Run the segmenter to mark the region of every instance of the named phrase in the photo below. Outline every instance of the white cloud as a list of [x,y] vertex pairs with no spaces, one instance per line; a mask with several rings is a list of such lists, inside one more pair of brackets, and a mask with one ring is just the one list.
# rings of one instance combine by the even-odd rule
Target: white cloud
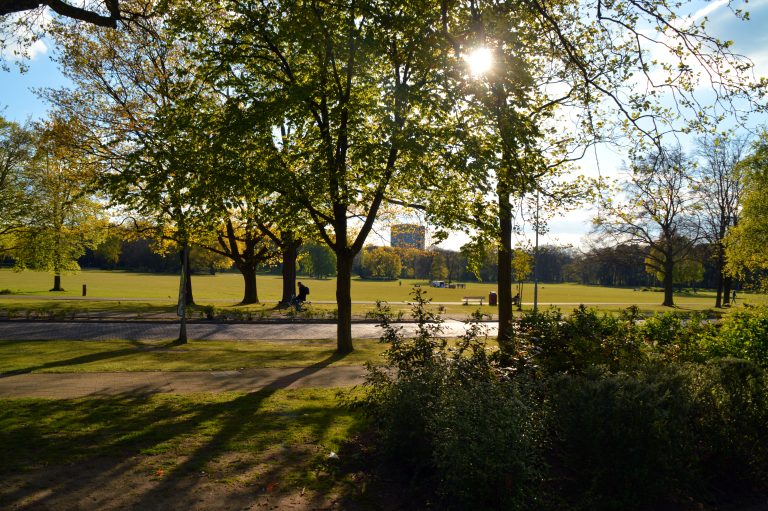
[[41,38],[52,18],[47,10],[36,10],[10,15],[4,18],[0,24],[0,28],[5,38],[5,46],[0,49],[0,58],[7,61],[33,60],[40,56],[48,53],[49,45]]

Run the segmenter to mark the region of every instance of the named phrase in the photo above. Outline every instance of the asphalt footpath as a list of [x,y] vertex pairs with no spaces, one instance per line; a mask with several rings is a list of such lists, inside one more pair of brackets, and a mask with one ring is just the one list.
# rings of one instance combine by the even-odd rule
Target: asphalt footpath
[[[224,371],[80,373],[0,373],[0,398],[42,398],[65,399],[135,394],[221,392],[252,392],[267,388],[284,389],[315,387],[345,387],[364,383],[365,369],[360,366],[330,366],[320,363],[308,367],[266,368],[252,368]],[[29,340],[54,342],[58,340],[113,340],[168,341],[178,337],[179,327],[178,323],[144,322],[42,322],[9,321],[0,323],[0,340]],[[189,323],[187,327],[188,339],[197,341],[216,340],[283,341],[336,339],[336,325],[321,323]],[[378,338],[381,334],[381,328],[374,324],[356,322],[351,328],[355,339]],[[456,337],[466,332],[466,324],[448,319],[443,325],[441,336]],[[394,325],[406,336],[412,336],[418,330],[414,323],[398,323]],[[496,332],[496,324],[488,324],[490,335]]]

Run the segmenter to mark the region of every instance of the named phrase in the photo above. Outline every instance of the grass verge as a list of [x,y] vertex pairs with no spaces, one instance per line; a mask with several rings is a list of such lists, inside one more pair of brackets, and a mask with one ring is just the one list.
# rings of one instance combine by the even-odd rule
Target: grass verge
[[301,367],[313,365],[331,359],[330,365],[362,365],[368,361],[377,361],[385,346],[376,340],[355,340],[355,352],[343,357],[334,356],[336,341],[301,341],[279,342],[257,341],[192,341],[179,347],[168,342],[126,341],[122,340],[98,341],[56,340],[52,341],[0,341],[0,373],[30,373],[156,371],[200,371],[268,367]]

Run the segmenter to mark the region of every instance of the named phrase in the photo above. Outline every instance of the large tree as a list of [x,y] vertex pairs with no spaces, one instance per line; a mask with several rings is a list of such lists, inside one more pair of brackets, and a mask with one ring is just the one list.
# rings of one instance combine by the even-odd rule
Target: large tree
[[[52,29],[61,50],[57,58],[67,76],[77,88],[49,91],[46,96],[60,108],[79,118],[90,130],[85,149],[104,162],[104,171],[99,174],[98,184],[108,195],[114,205],[124,208],[125,213],[150,221],[157,237],[173,243],[181,256],[183,285],[179,313],[184,319],[184,307],[193,301],[188,255],[188,248],[199,231],[208,227],[218,212],[205,197],[208,190],[205,177],[211,171],[210,138],[204,120],[205,113],[218,107],[218,95],[197,78],[186,43],[169,30],[168,21],[158,2],[151,0],[136,0],[130,4],[148,15],[130,24],[121,24],[118,30],[103,31],[91,26],[62,22]],[[184,327],[180,339],[185,340]]]
[[25,192],[24,174],[34,152],[33,148],[34,132],[31,126],[23,126],[0,117],[0,251],[8,250],[13,244],[13,233],[24,226],[26,217],[29,210],[28,203],[29,196]]
[[704,232],[708,242],[715,247],[716,279],[716,307],[728,306],[730,302],[730,293],[732,282],[731,276],[725,273],[725,249],[724,240],[730,229],[737,225],[740,213],[743,182],[739,175],[737,165],[744,157],[748,146],[746,138],[742,137],[721,135],[717,136],[708,135],[700,138],[697,142],[698,148],[698,155],[701,161],[696,174],[696,190],[701,199]]
[[[453,179],[450,186],[468,184],[464,197],[487,197],[488,183],[495,183],[495,205],[446,208],[463,214],[499,247],[499,293],[500,339],[510,335],[509,273],[512,230],[519,221],[512,212],[521,195],[535,193],[551,199],[561,199],[563,188],[556,192],[546,185],[553,169],[582,153],[587,144],[603,140],[618,128],[659,147],[662,135],[670,132],[711,129],[725,114],[742,114],[741,105],[759,109],[767,82],[753,78],[751,63],[731,51],[728,41],[721,41],[706,32],[706,17],[695,16],[678,23],[680,5],[664,1],[575,3],[564,2],[473,0],[465,2],[445,2],[445,30],[459,54],[471,61],[482,50],[489,60],[486,72],[473,78],[482,85],[474,89],[460,73],[454,73],[459,89],[466,93],[458,99],[478,108],[481,119],[457,132],[492,136],[488,142],[458,142],[461,152],[469,153],[461,173],[473,175],[479,169],[478,179]],[[498,223],[478,222],[478,212],[491,212]],[[564,111],[577,121],[572,123],[557,114]]]
[[619,194],[623,199],[605,202],[603,214],[595,220],[598,230],[614,239],[618,243],[635,243],[650,247],[645,263],[653,268],[663,279],[664,298],[662,305],[674,307],[673,290],[675,265],[684,260],[694,245],[702,239],[703,232],[697,216],[698,200],[691,187],[693,165],[679,147],[664,148],[635,156],[631,162],[628,177]]
[[[249,2],[224,0],[219,16],[208,13],[199,20],[212,29],[201,43],[212,70],[219,70],[219,78],[234,90],[245,118],[255,119],[251,129],[261,130],[260,119],[269,118],[282,135],[275,140],[273,157],[282,164],[271,176],[273,189],[309,214],[317,236],[335,252],[337,261],[338,351],[343,354],[352,351],[350,282],[353,259],[362,248],[378,214],[387,191],[405,188],[417,177],[421,159],[420,138],[435,96],[435,83],[439,75],[439,6],[430,1],[340,2],[265,2],[257,7]],[[199,24],[192,29],[193,34],[203,28]]]
[[85,254],[86,249],[95,249],[104,237],[108,223],[102,204],[89,195],[87,186],[94,178],[96,171],[96,162],[76,149],[78,145],[75,139],[80,129],[78,125],[60,118],[54,118],[40,127],[33,158],[28,162],[24,172],[25,192],[29,197],[26,225],[17,231],[13,254],[18,268],[50,271],[55,276],[52,291],[62,291],[61,277],[64,273],[79,270],[77,259]]
[[[725,238],[727,271],[745,280],[751,272],[758,276],[768,268],[768,211],[768,133],[763,132],[753,146],[751,154],[739,162],[738,169],[744,186],[742,208],[738,224],[731,229]],[[766,281],[760,282],[765,287]]]

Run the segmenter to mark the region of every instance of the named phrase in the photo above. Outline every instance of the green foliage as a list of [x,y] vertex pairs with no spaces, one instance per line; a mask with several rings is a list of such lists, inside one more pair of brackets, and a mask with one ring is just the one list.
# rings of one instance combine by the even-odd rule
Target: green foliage
[[298,256],[299,272],[317,278],[332,277],[336,275],[336,255],[327,245],[312,244],[303,245]]
[[[704,265],[699,261],[687,257],[675,263],[672,272],[672,280],[673,284],[694,284],[701,281],[704,275]],[[658,249],[651,248],[651,254],[645,259],[646,269],[647,273],[654,276],[660,282],[664,282],[665,272],[663,263],[664,257]]]
[[768,201],[766,195],[768,188],[768,132],[764,131],[754,145],[752,154],[739,163],[738,171],[744,187],[743,202],[743,208],[740,213],[739,224],[731,229],[725,240],[727,268],[730,272],[742,277],[752,272],[768,268],[768,256],[765,250],[768,239]]
[[[521,502],[525,490],[534,476],[536,431],[533,411],[515,382],[504,380],[494,368],[486,348],[480,327],[476,324],[471,326],[455,348],[449,348],[445,340],[435,337],[440,331],[440,318],[427,310],[428,301],[421,288],[414,290],[413,315],[418,325],[418,336],[407,340],[389,322],[390,311],[387,306],[379,306],[379,314],[384,333],[381,340],[390,345],[384,354],[387,362],[383,368],[369,366],[366,395],[360,403],[373,420],[384,456],[424,484],[436,484],[438,493],[448,508],[469,509],[504,508]],[[434,474],[433,478],[422,479],[426,474]]]
[[26,215],[26,225],[17,231],[14,255],[18,269],[32,269],[48,271],[56,275],[79,270],[78,258],[85,254],[87,248],[96,248],[105,235],[107,222],[102,204],[89,194],[87,187],[94,175],[96,164],[88,155],[76,149],[83,127],[76,122],[55,116],[42,125],[34,146],[35,153],[24,170],[25,180],[25,192],[31,204]]
[[699,409],[698,435],[703,449],[702,455],[704,483],[720,491],[727,491],[735,487],[747,490],[750,486],[765,490],[768,473],[768,441],[766,427],[768,423],[768,376],[765,371],[752,362],[729,358],[713,360],[704,366],[696,366],[692,372],[693,388]]
[[605,365],[615,369],[633,363],[643,358],[639,334],[636,324],[636,310],[629,310],[618,318],[606,314],[600,315],[596,310],[587,308],[582,305],[573,311],[570,316],[565,316],[557,309],[527,313],[515,319],[512,338],[510,344],[501,345],[501,359],[518,367],[527,365],[535,367],[547,372],[565,372],[580,371],[592,365]]
[[749,360],[764,368],[768,368],[768,307],[760,306],[761,307],[742,309],[734,311],[723,320],[719,329],[703,337],[701,341],[701,348],[706,358],[719,357],[735,357]]
[[395,279],[400,277],[402,270],[402,263],[400,257],[396,251],[387,247],[371,247],[362,251],[361,256],[361,261],[359,267],[359,273],[362,278],[386,279],[390,280]]
[[438,337],[440,320],[426,310],[427,301],[421,290],[415,290],[413,311],[420,329],[415,339],[405,339],[389,323],[389,307],[379,307],[387,364],[370,368],[365,394],[360,403],[371,419],[382,454],[412,483],[439,496],[444,509],[647,509],[689,498],[702,503],[763,488],[768,464],[768,383],[764,370],[749,361],[719,358],[706,363],[678,363],[673,361],[695,353],[695,340],[716,331],[699,320],[665,313],[640,323],[637,307],[628,309],[619,317],[602,316],[581,306],[568,318],[556,311],[527,314],[515,326],[518,365],[501,369],[486,349],[479,326],[473,325],[453,350]]
[[557,466],[564,471],[565,492],[572,500],[567,507],[571,509],[638,509],[670,496],[688,484],[690,454],[696,443],[689,428],[693,405],[685,390],[684,378],[674,370],[656,367],[633,374],[593,372],[585,375],[557,375],[551,383],[553,449]]

